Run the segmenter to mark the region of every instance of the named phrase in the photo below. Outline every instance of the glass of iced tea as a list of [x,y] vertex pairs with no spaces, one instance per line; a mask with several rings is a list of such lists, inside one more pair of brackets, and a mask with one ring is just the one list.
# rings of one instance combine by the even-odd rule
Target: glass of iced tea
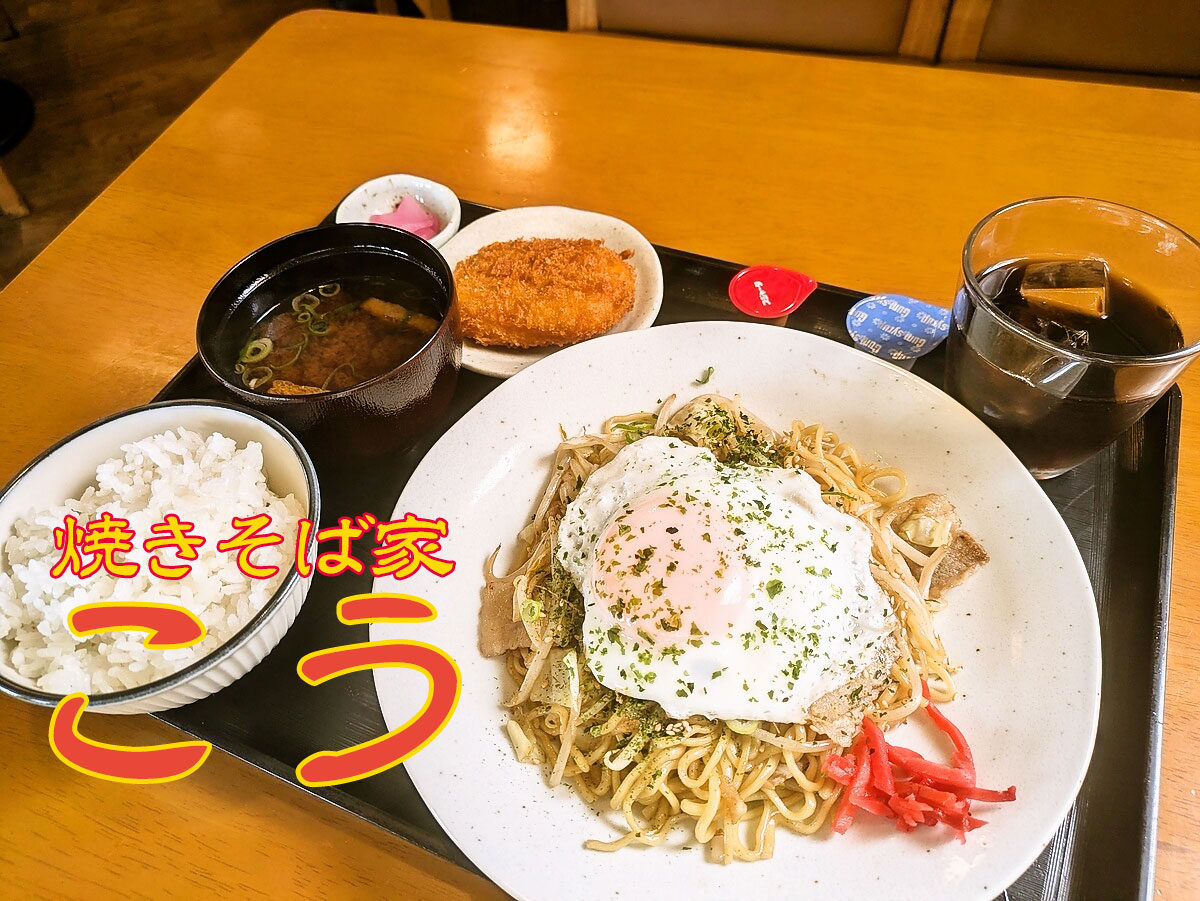
[[1200,350],[1200,243],[1183,231],[1147,213],[1113,203],[1078,197],[1048,197],[1022,201],[993,212],[977,225],[966,242],[947,346],[946,389],[993,429],[1039,480],[1059,475],[1091,457],[1135,423],[1172,384]]

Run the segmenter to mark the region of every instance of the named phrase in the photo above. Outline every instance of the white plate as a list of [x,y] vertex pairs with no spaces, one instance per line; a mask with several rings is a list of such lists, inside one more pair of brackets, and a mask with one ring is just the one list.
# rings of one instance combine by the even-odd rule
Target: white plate
[[[546,206],[508,209],[487,215],[464,227],[440,250],[451,268],[487,245],[502,241],[539,238],[602,239],[607,247],[617,252],[634,250],[629,261],[636,273],[634,307],[607,334],[643,329],[652,325],[659,311],[663,294],[663,281],[661,264],[654,248],[643,235],[624,221],[602,214],[565,207]],[[556,352],[560,348],[550,347],[524,350],[482,346],[464,339],[462,364],[465,368],[486,375],[504,378],[514,375],[532,363]]]
[[[1099,627],[1091,586],[1074,542],[1050,500],[998,438],[964,408],[919,378],[865,354],[812,335],[766,325],[706,322],[675,325],[599,339],[559,353],[497,388],[449,430],[422,461],[400,498],[395,511],[445,517],[451,528],[442,552],[458,566],[445,580],[421,570],[401,590],[429,599],[441,614],[430,624],[371,626],[371,639],[410,638],[444,648],[462,668],[463,691],[456,713],[435,741],[405,764],[421,796],[448,834],[477,866],[511,894],[523,898],[635,898],[671,886],[697,898],[836,896],[938,899],[992,899],[1023,873],[1051,838],[1077,794],[1091,756],[1099,709],[1100,659]],[[773,860],[725,867],[707,861],[700,850],[631,848],[612,854],[585,851],[585,839],[619,834],[568,788],[548,789],[541,768],[517,763],[503,728],[502,698],[510,689],[501,661],[481,658],[475,643],[484,560],[498,544],[509,550],[544,487],[560,423],[571,436],[613,414],[648,409],[673,392],[683,399],[708,391],[741,395],[745,407],[780,427],[795,418],[824,422],[870,459],[878,455],[908,472],[910,492],[945,492],[992,561],[949,597],[949,607],[934,618],[952,658],[965,666],[957,681],[961,696],[946,710],[972,743],[981,785],[998,789],[1017,784],[1017,801],[974,808],[989,824],[958,844],[945,828],[899,833],[891,823],[861,816],[848,835],[803,837],[778,828]],[[399,727],[423,706],[427,681],[411,670],[375,670],[377,693],[388,728]],[[923,722],[901,726],[896,741],[946,757]],[[711,364],[716,372],[702,389],[692,382]],[[393,580],[380,580],[375,591],[397,590]]]

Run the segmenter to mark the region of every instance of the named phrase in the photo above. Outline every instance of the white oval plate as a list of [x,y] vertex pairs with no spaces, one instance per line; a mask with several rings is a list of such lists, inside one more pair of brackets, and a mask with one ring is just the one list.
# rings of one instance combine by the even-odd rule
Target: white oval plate
[[[461,261],[487,245],[502,241],[539,238],[602,239],[607,247],[619,253],[625,250],[634,250],[629,261],[636,273],[635,297],[633,309],[605,334],[612,334],[647,328],[652,325],[659,311],[663,295],[663,280],[660,260],[650,242],[628,223],[607,215],[565,207],[547,206],[508,209],[487,215],[461,229],[441,250],[452,270]],[[462,364],[465,368],[485,375],[506,378],[560,349],[556,347],[521,349],[482,346],[464,338]]]
[[[458,565],[444,580],[422,570],[400,588],[433,602],[440,616],[428,624],[371,626],[371,639],[416,639],[445,649],[461,667],[463,688],[457,711],[439,737],[405,764],[422,797],[450,837],[482,871],[517,898],[635,898],[671,886],[667,895],[712,898],[832,896],[943,899],[994,899],[1035,860],[1069,810],[1089,764],[1099,709],[1101,640],[1092,589],[1075,544],[1054,506],[1009,450],[969,411],[921,379],[873,357],[808,333],[758,324],[701,322],[606,337],[558,353],[494,390],[447,432],[422,461],[398,501],[396,512],[445,517],[451,527],[442,553]],[[779,827],[772,860],[723,866],[707,861],[686,830],[678,830],[672,848],[629,848],[611,855],[582,849],[585,839],[617,837],[612,812],[597,813],[566,788],[548,789],[541,768],[518,763],[504,731],[503,697],[511,690],[501,659],[482,659],[475,644],[484,559],[501,544],[500,571],[511,560],[510,551],[546,482],[560,423],[570,436],[617,413],[647,410],[672,393],[683,399],[708,391],[740,396],[746,408],[779,427],[797,418],[825,423],[871,460],[877,456],[907,471],[910,493],[945,492],[992,561],[949,596],[949,607],[934,618],[952,658],[962,664],[958,697],[946,710],[972,744],[981,784],[995,789],[1017,784],[1017,801],[973,808],[989,824],[960,844],[943,828],[899,833],[891,822],[860,816],[846,836],[799,836]],[[422,708],[427,680],[410,670],[375,670],[378,697],[387,727],[396,729]],[[897,742],[948,758],[923,721],[898,729]],[[703,388],[693,383],[709,365],[716,370]],[[391,579],[375,582],[376,591],[398,590]]]

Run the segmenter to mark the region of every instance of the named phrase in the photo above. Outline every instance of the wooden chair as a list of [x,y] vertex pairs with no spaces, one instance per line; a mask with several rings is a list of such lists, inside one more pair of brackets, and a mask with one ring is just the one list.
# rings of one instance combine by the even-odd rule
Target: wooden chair
[[19,192],[13,184],[2,166],[0,166],[0,214],[10,217],[17,218],[29,215],[30,210]]
[[953,0],[940,53],[941,61],[1056,67],[1097,72],[1127,73],[1136,75],[1200,77],[1200,4],[1195,0],[1054,0]]
[[[450,6],[450,0],[412,0],[426,18],[435,19],[444,19],[448,20],[452,18]],[[397,0],[376,0],[376,9],[379,14],[397,15]]]
[[[14,83],[0,79],[0,157],[4,156],[22,140],[31,128],[34,117],[33,104],[27,93]],[[0,214],[11,217],[26,217],[31,211],[1,165],[0,168]]]
[[[1065,68],[1076,74],[1090,72],[1194,78],[1200,75],[1200,3],[1195,0],[909,0],[845,0],[837,5],[812,0],[565,0],[569,31],[633,32],[656,36],[890,56],[928,61]],[[428,18],[451,18],[450,0],[414,0]],[[379,9],[395,8],[395,0],[378,0]],[[746,22],[757,17],[757,36]],[[1177,83],[1184,88],[1200,86],[1195,81]]]
[[[657,0],[652,4],[635,0],[566,0],[569,31],[620,31],[678,38],[894,56],[931,61],[936,59],[950,0],[912,0],[906,3],[893,0],[860,0],[851,4],[827,4],[820,0],[753,0]],[[760,11],[760,24],[753,24],[755,7]]]

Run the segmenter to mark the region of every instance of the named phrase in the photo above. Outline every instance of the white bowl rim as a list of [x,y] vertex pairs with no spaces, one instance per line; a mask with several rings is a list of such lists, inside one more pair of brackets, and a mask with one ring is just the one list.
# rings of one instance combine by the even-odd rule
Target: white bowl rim
[[[320,495],[316,469],[306,449],[288,429],[272,418],[257,411],[222,401],[198,399],[158,401],[117,412],[80,428],[44,450],[19,471],[0,491],[0,506],[4,503],[17,485],[48,457],[90,431],[114,421],[150,410],[175,407],[217,407],[256,419],[278,433],[288,444],[296,455],[303,471],[310,498],[308,517],[315,523],[320,522]],[[88,696],[89,709],[110,707],[148,699],[176,688],[211,669],[237,651],[262,629],[300,579],[294,560],[288,573],[262,609],[230,639],[206,656],[173,674],[133,688]],[[0,693],[41,706],[56,706],[64,695],[29,688],[0,674]],[[309,540],[311,550],[315,543],[315,530]]]
[[333,213],[333,219],[336,224],[366,223],[371,224],[369,219],[342,219],[343,209],[350,200],[361,193],[372,195],[378,194],[383,183],[393,179],[410,180],[416,184],[439,191],[444,191],[448,197],[451,214],[441,230],[427,240],[437,248],[449,241],[461,228],[461,201],[457,194],[446,185],[429,178],[415,174],[398,172],[383,174],[362,183],[346,194],[339,202]]

